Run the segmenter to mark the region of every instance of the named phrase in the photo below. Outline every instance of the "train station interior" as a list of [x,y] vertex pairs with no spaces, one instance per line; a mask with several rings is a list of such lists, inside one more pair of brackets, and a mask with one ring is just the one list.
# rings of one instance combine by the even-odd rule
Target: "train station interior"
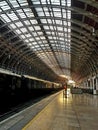
[[[98,15],[98,0],[0,0],[0,119],[0,130],[97,130],[98,128],[98,83]],[[64,86],[68,87],[65,94]],[[17,109],[20,108],[21,104],[23,104],[21,111]],[[37,103],[32,104],[32,100]],[[7,119],[7,114],[11,115]],[[27,105],[27,101],[29,105],[31,102],[31,106]],[[40,101],[35,101],[35,99]]]

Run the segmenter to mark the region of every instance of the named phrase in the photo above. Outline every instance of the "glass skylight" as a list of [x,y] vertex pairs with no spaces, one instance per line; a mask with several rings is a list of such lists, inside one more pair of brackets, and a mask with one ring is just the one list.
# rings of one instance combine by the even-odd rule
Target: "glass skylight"
[[[11,22],[11,20],[9,18],[6,14],[1,14],[2,20],[6,22],[7,20],[7,22]],[[1,13],[2,13],[2,12],[1,11]]]
[[14,8],[17,7],[19,7],[19,5],[16,0],[9,0],[11,4],[12,4]]
[[[29,2],[26,0],[2,0],[4,1],[0,1],[0,11],[1,15],[0,16],[2,21],[6,24],[8,24],[9,29],[11,29],[15,32],[13,33],[20,38],[36,55],[57,74],[61,74],[62,72],[61,68],[65,66],[66,68],[70,68],[69,64],[66,64],[71,60],[66,61],[66,57],[70,54],[70,48],[71,28],[70,30],[71,22],[70,23],[71,15],[71,11],[66,8],[64,8],[66,6],[70,7],[71,5],[71,0],[31,0],[31,6]],[[62,5],[64,7],[62,9],[61,7]],[[64,62],[61,61],[63,60]]]
[[20,22],[18,22],[16,23],[17,27],[22,27],[24,25]]

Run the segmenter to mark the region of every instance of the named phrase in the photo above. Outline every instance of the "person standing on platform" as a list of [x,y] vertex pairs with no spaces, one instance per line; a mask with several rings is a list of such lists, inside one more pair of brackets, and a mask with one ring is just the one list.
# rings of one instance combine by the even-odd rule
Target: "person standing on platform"
[[63,98],[65,96],[67,99],[67,85],[64,85]]

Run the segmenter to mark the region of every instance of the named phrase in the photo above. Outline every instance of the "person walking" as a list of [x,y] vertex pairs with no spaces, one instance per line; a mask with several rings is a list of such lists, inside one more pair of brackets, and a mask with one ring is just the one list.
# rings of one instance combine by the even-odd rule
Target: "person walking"
[[66,97],[67,99],[67,85],[64,85],[63,97]]

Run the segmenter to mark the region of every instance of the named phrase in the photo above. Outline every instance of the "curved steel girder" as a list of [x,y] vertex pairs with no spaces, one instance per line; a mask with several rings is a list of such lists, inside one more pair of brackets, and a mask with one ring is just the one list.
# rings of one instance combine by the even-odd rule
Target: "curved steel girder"
[[[82,46],[84,42],[86,44],[91,43],[89,45],[93,43],[84,39],[86,38],[84,38],[78,34],[76,33],[71,33],[72,36],[76,37],[76,40],[75,38],[71,38],[71,40],[75,39],[74,42],[75,40],[78,44],[76,45],[78,46],[82,44]],[[90,38],[87,40],[92,40],[93,42],[96,41],[94,38],[88,37]],[[80,32],[78,28],[77,31],[77,32],[81,33],[81,30]],[[63,38],[67,38],[68,37],[59,36]],[[63,42],[63,40],[59,40],[59,42]],[[48,36],[52,36],[51,33],[50,35],[46,35]],[[81,41],[79,41],[80,38]],[[65,42],[68,43],[70,42]],[[90,45],[93,46],[95,45]],[[67,46],[66,44],[65,46]],[[55,41],[56,41],[56,40],[55,39]],[[37,52],[38,52],[38,51],[37,50]]]
[[[78,32],[78,33],[84,35],[79,37],[83,39],[84,38],[82,37],[85,36],[86,39],[93,41],[93,42],[98,41],[95,37],[92,36],[92,34],[88,33],[85,31],[80,30],[80,28],[72,27],[71,28],[72,30]],[[76,35],[78,35],[77,33]],[[71,32],[71,34],[72,34],[72,33]],[[75,34],[75,33],[74,32],[74,34]]]
[[[27,8],[31,7],[32,8],[36,8],[34,9],[43,7],[47,8],[45,7],[52,8],[57,8],[67,10],[74,11],[78,13],[79,14],[85,15],[86,16],[92,19],[97,22],[98,22],[98,18],[97,15],[94,14],[88,11],[86,11],[83,9],[81,9],[77,7],[69,7],[71,6],[67,7],[69,6],[58,5],[44,4],[34,4],[30,6],[24,6],[14,8],[13,11],[14,12],[15,10],[15,12],[20,9],[21,9],[21,7],[24,9]],[[10,9],[6,10],[5,9],[5,13],[11,12],[12,10]],[[93,7],[93,4],[92,5]],[[3,13],[3,12],[2,11],[2,13]]]
[[[56,52],[59,53],[59,52],[66,55],[67,54],[71,54],[68,52],[66,52],[61,49],[62,50],[57,51],[59,50],[53,50],[56,54]],[[36,54],[40,54],[44,52],[43,51],[40,51]],[[49,53],[51,52],[53,52],[49,50],[45,52]],[[52,54],[54,53],[50,54],[50,55],[54,55]]]
[[81,74],[83,69],[84,69],[84,74],[88,74],[89,76],[90,72],[91,74],[93,70],[93,66],[92,66],[91,62],[87,61],[89,62],[84,63],[84,67],[82,67],[81,71],[80,69]]
[[[79,28],[76,28],[76,27],[72,27],[72,30],[76,31],[76,32],[81,33],[85,36],[88,37],[88,40],[94,41],[93,42],[97,42],[98,40],[93,37],[91,37],[91,35],[89,33],[82,31],[79,30]],[[74,36],[74,37],[78,37],[78,39],[80,38],[81,40],[84,40],[85,43],[85,39],[83,39],[84,38],[76,33],[71,33],[72,36]],[[63,33],[63,31],[58,31],[58,32]],[[50,34],[50,35],[47,35],[47,36],[54,36]],[[20,43],[20,47],[22,46]],[[63,36],[60,36],[60,37],[63,37]],[[67,37],[64,37],[64,38],[67,38]],[[40,40],[38,40],[39,42]],[[49,31],[49,30],[46,30]],[[42,35],[39,35],[42,36]],[[37,36],[36,36],[37,37]],[[86,38],[87,39],[87,38]],[[24,46],[24,45],[23,46]]]
[[[80,33],[84,34],[84,31],[79,31],[79,28],[73,27],[72,28],[72,29],[79,32]],[[89,37],[89,39],[95,41],[95,39],[90,37],[90,34],[88,33],[89,34],[85,33],[87,37],[88,35]],[[22,46],[22,44],[19,45]],[[62,32],[63,34],[63,31]],[[47,36],[48,36],[48,35],[47,34]],[[13,38],[13,37],[12,36],[12,38]],[[81,38],[81,37],[80,36],[80,38]],[[17,43],[17,42],[16,41],[16,43]]]
[[[22,55],[22,56],[25,56],[25,53],[28,56],[28,54],[30,54],[30,51],[28,47],[27,48],[24,47],[24,49],[23,49],[23,45],[21,45],[16,47],[18,53],[19,52],[20,56]],[[37,56],[35,56],[35,53],[34,56],[32,55],[33,56],[33,59],[32,60],[35,60],[39,58]],[[20,49],[22,47],[22,53]],[[14,47],[12,43],[12,46]],[[34,58],[36,58],[34,59]],[[26,50],[25,49],[26,49]]]
[[[4,41],[5,40],[2,41],[7,48],[8,49],[10,50],[12,54],[13,54],[13,53],[18,55],[18,56],[22,55],[21,52],[20,52],[15,49],[11,47],[9,46],[11,45],[7,45]],[[21,57],[25,60],[22,60],[27,62],[28,60],[30,63],[30,60],[25,56]]]
[[[90,57],[89,52],[87,55],[84,51],[81,55],[81,52],[80,52],[74,48],[73,49],[73,50],[71,54],[72,56],[72,60],[73,58],[72,62],[78,62],[76,63],[80,66],[85,63],[89,58],[90,60]],[[73,54],[74,52],[74,56]],[[79,52],[76,52],[77,51]],[[76,54],[76,55],[75,56],[75,54]],[[85,55],[86,55],[86,56],[85,57]],[[82,63],[82,64],[81,65],[81,63]]]
[[[54,17],[46,16],[48,17],[43,16],[39,16],[38,18],[37,16],[36,19],[45,19],[45,18],[49,19],[53,19],[58,20],[67,21],[75,24],[82,27],[91,32],[92,32],[93,28],[93,27],[87,24],[75,19],[69,19],[69,20],[65,18],[60,17],[62,18],[58,17]],[[8,23],[4,23],[3,27],[2,25],[0,28],[3,28],[5,24],[5,26],[8,26],[12,23],[10,22]],[[64,25],[56,24],[55,24],[52,26],[56,25],[57,26],[61,26],[66,27]],[[32,20],[35,19],[35,17],[33,18],[28,18],[28,20]],[[14,24],[15,23],[19,22],[19,20],[14,20]],[[23,21],[27,20],[27,18],[22,18]],[[38,25],[47,25],[47,24],[43,23],[41,24]],[[16,29],[10,29],[14,32]],[[34,26],[38,26],[37,24],[33,24]],[[47,23],[49,24],[48,25],[53,25],[51,24]],[[3,33],[6,34],[6,32]],[[69,27],[68,25],[67,28]],[[20,28],[22,28],[21,26]],[[8,32],[9,32],[9,31],[8,30]]]
[[[92,32],[93,27],[89,25],[78,20],[74,19],[67,20],[66,18],[62,18],[56,17],[54,18],[59,20],[68,21],[82,27],[91,32]],[[70,28],[70,26],[66,26],[59,24],[55,24],[47,23],[49,24],[45,23],[41,23],[43,24],[39,24],[39,26],[48,25],[49,26],[50,25],[51,27],[51,25],[55,26],[64,27]],[[3,33],[3,35],[8,34],[6,33],[11,33],[12,31],[12,33],[17,29],[10,29],[12,30],[8,30]],[[4,26],[8,26],[12,23],[10,22],[8,23],[4,23],[4,25],[2,26],[0,26],[0,28],[3,28]],[[43,19],[48,18],[46,19],[51,18],[49,16],[45,17],[46,16],[41,17],[43,16],[39,16],[38,19],[41,19],[39,18]],[[16,20],[13,22],[16,23],[20,21],[18,20],[19,21]],[[38,26],[37,24],[33,24],[34,26]],[[23,20],[26,20],[26,18],[23,18]],[[29,18],[29,20],[32,20],[32,18]],[[19,29],[23,28],[23,26],[19,28]],[[50,19],[54,19],[53,17]],[[28,25],[28,27],[30,26],[32,25]],[[33,19],[35,19],[34,17]]]
[[84,70],[83,69],[86,70],[86,71],[83,71],[86,73],[87,70],[90,70],[90,74],[91,73],[94,71],[95,71],[93,64],[93,59],[88,59],[87,62],[85,62],[80,71]]
[[[76,76],[75,75],[75,81],[79,81],[78,80],[83,78],[88,75],[92,72],[92,65],[91,67],[89,63],[86,64],[85,62],[85,67],[82,67],[81,70],[75,71],[75,70],[74,68],[74,72]],[[74,76],[72,76],[73,77],[74,79]],[[73,74],[73,71],[72,72]]]
[[[26,64],[20,64],[19,68],[20,67],[21,76],[22,75],[29,73],[28,72],[28,65]],[[16,73],[18,70],[19,72],[18,68],[13,67],[15,68],[13,68],[15,71],[16,68]]]
[[[96,73],[97,71],[96,66],[95,68],[95,63],[93,59],[94,58],[89,59],[84,65],[84,67],[83,65],[80,71],[81,72],[82,72],[84,68],[84,73],[86,76],[92,74],[92,73]],[[87,73],[87,69],[88,71],[90,73]],[[85,72],[85,70],[86,70],[86,71]]]
[[93,48],[91,48],[96,46],[92,44],[90,46],[89,42],[85,42],[81,40],[80,42],[80,39],[76,39],[79,37],[74,37],[76,38],[71,38],[72,44],[71,42],[71,47],[74,46],[80,47],[79,48],[79,50],[82,50],[83,48],[88,49],[86,50],[92,49],[93,52]]
[[32,62],[30,60],[23,56],[25,55],[22,54],[20,55],[15,55],[17,56],[14,55],[10,60],[8,64],[8,66],[11,66],[12,68],[16,66],[20,63],[23,62],[28,63]]
[[[85,63],[87,60],[88,59],[90,59],[90,55],[88,58],[88,55],[85,54],[86,56],[84,58],[83,57],[81,61],[82,63],[81,65]],[[75,53],[78,54],[74,56],[77,56],[78,57],[74,59],[74,57],[73,58],[72,62],[73,61],[79,63],[81,62],[78,61],[77,61],[80,53],[79,52],[77,49],[78,53],[79,54]],[[74,49],[74,54],[76,50],[75,51],[76,47],[72,47],[73,51]],[[72,53],[73,57],[74,55]],[[80,64],[79,67],[81,67]],[[82,54],[84,55],[84,53]],[[75,61],[75,59],[76,59],[76,60]],[[80,59],[79,58],[79,60],[80,60]],[[84,61],[85,62],[83,62],[83,61]]]
[[[80,11],[80,9],[77,10]],[[87,11],[86,10],[86,12],[87,12]]]
[[78,47],[76,46],[78,45],[74,45],[71,47],[71,51],[75,51],[75,53],[79,52],[80,48]]
[[[93,72],[96,73],[98,68],[96,66],[96,59],[95,54],[94,56],[90,58],[85,62],[84,62],[83,66],[81,66],[80,70],[79,68],[79,73],[83,74],[82,75],[81,77],[83,77],[85,75],[89,74]],[[84,72],[83,70],[84,68]],[[98,55],[97,56],[98,58]],[[73,67],[73,66],[72,65],[72,67]],[[85,67],[86,67],[86,68],[85,69]],[[86,70],[86,71],[85,72],[85,70]]]
[[98,61],[95,59],[98,59],[98,52],[95,48],[93,55],[92,53],[91,60],[93,61],[92,65],[93,64],[97,74],[98,68]]
[[[9,64],[6,66],[10,67],[13,62],[15,62],[16,58],[17,60],[18,55],[19,54],[15,53],[12,55],[11,56],[7,64]],[[5,65],[6,60],[4,63]],[[21,60],[22,60],[22,59],[21,58]],[[12,66],[12,68],[13,68],[13,67]]]
[[[4,51],[0,52],[1,53],[0,58],[4,56],[6,53],[6,51],[9,49],[5,46],[4,45],[3,50]],[[0,47],[0,49],[1,49],[1,48]],[[5,50],[5,48],[6,48],[6,49]],[[1,61],[0,60],[0,62],[1,62]]]
[[[75,45],[83,48],[83,47],[87,49],[88,49],[88,52],[90,48],[93,52],[95,50],[96,46],[96,44],[92,44],[92,42],[86,41],[85,39],[85,41],[82,39],[78,39],[78,35],[77,35],[73,38],[70,39],[75,42],[72,43],[76,42],[76,44],[71,44],[71,46]],[[72,34],[72,36],[73,36],[73,35]],[[81,40],[81,41],[80,42],[80,40]],[[81,49],[81,48],[80,47],[80,49]]]
[[23,75],[22,72],[22,68],[24,67],[23,64],[20,64],[17,68],[17,70],[16,70],[18,74]]
[[30,67],[28,63],[24,62],[22,62],[19,64],[11,67],[14,68],[15,71],[18,72],[25,72],[27,75],[30,70]]
[[[93,42],[97,42],[97,40],[93,40],[92,38],[93,41],[91,43],[91,39],[87,39],[87,37],[81,36],[77,33],[71,33],[71,37],[72,35],[79,43],[78,45],[80,45],[84,43],[84,44],[88,44],[89,46],[92,45]],[[73,38],[71,38],[71,39],[72,39]]]
[[[83,63],[82,61],[81,63],[82,63],[84,64],[82,65],[83,64],[77,66],[79,67],[77,68],[79,72],[83,73],[82,72],[82,71],[85,67],[86,72],[85,73],[88,71],[91,72],[98,72],[96,70],[98,69],[95,69],[95,64],[94,60],[93,60],[89,58],[86,62]],[[77,62],[75,61],[74,60],[75,64],[77,63],[78,65],[78,60]],[[75,67],[74,69],[72,64],[72,69],[75,70]],[[72,63],[73,65],[73,62]]]
[[[32,53],[30,51],[28,48],[27,46],[27,48],[28,50],[27,50],[23,52],[22,51],[23,55],[27,54],[25,55]],[[33,55],[33,60],[35,57]],[[18,46],[17,49],[20,49]],[[25,46],[24,49],[26,49]],[[20,46],[21,46],[21,45],[20,44]],[[38,52],[38,51],[37,50],[37,52]],[[36,56],[36,58],[37,58],[37,57]],[[37,59],[35,59],[35,60],[36,60]],[[29,53],[29,52],[30,52],[30,53]]]
[[18,65],[19,64],[24,62],[22,58],[20,59],[18,58],[20,57],[14,54],[13,58],[12,56],[8,63],[8,67],[11,67],[12,68]]
[[[20,60],[22,63],[23,61],[21,61],[23,57],[24,55],[23,54],[19,56],[15,58],[15,57],[12,58],[9,64],[10,66],[11,64],[12,68],[14,67],[18,68],[16,67],[20,64]],[[32,64],[36,64],[35,60],[33,60],[29,59],[33,57],[28,57],[27,59],[29,60],[25,63],[30,63],[28,64],[30,68],[32,65],[34,68],[34,65]],[[38,63],[36,68],[40,65]],[[42,65],[41,70],[44,66],[45,65]],[[12,62],[13,61],[15,62]],[[35,66],[36,66],[37,65],[35,65]],[[46,67],[47,66],[45,66],[45,67]]]
[[92,6],[93,7],[98,8],[98,1],[92,0],[77,0],[80,1],[84,3]]
[[[98,40],[93,37],[91,37],[92,35],[86,32],[79,30],[79,28],[73,27],[71,29],[77,32],[78,32],[78,34],[76,33],[71,33],[72,36],[77,37],[78,37],[78,39],[84,40],[85,43],[84,35],[85,36],[87,36],[85,38],[87,39],[88,37],[88,40],[91,40],[93,42],[97,42]],[[45,36],[52,36],[53,38],[53,35],[52,34],[49,34]],[[69,37],[59,36],[60,37],[64,38],[68,38]],[[62,31],[57,31],[60,33],[65,33]],[[79,33],[83,34],[83,36],[80,36]],[[45,30],[48,31],[50,30]],[[42,36],[44,35],[39,35]],[[39,39],[38,41],[40,41]],[[60,41],[62,41],[61,39]],[[54,33],[54,30],[53,31]],[[36,37],[37,37],[37,36],[36,35]]]
[[[89,38],[87,39],[94,41],[92,42],[97,41],[98,41],[98,40],[96,40],[93,38],[90,37],[92,36],[88,33],[89,34],[85,33],[86,35],[85,36]],[[78,33],[82,33],[84,36],[84,31],[79,31],[79,28],[73,27],[72,29],[78,32]],[[25,46],[23,44],[19,44],[21,45],[17,46],[18,50],[21,46]],[[83,40],[84,39],[80,36],[77,37]],[[76,38],[78,34],[75,35],[75,32],[74,35]],[[63,31],[59,31],[62,32],[63,34]],[[27,49],[29,48],[28,46]],[[72,34],[73,36],[73,33]],[[48,36],[48,35],[47,34],[47,36]],[[84,40],[85,42],[85,39]]]
[[3,58],[1,61],[2,66],[4,63],[5,65],[6,60],[8,60],[10,54],[11,56],[12,52],[11,49],[7,48],[7,44],[6,47],[4,44],[5,48],[2,52],[2,55],[0,57]]
[[[91,35],[86,33],[85,31],[86,35],[85,35],[83,31],[79,31],[79,29],[71,28],[75,31],[78,32],[78,34],[76,33],[71,33],[71,36],[73,36],[77,38],[86,43],[87,43],[88,40],[90,40],[89,43],[96,42],[98,41],[98,40],[93,37],[91,37]],[[69,37],[59,36],[61,38],[66,38],[67,39]],[[82,35],[84,36],[80,36],[79,34],[80,33],[84,34]],[[46,36],[52,36],[53,38],[53,35],[49,34],[49,35]],[[64,40],[60,40],[59,38],[59,41],[64,42]],[[62,31],[58,31],[62,33],[64,32]],[[67,42],[65,43],[69,43],[71,42]],[[50,42],[52,40],[51,38]],[[40,41],[40,40],[39,39],[39,41]],[[55,41],[56,41],[56,40],[55,39]],[[90,42],[91,41],[93,42]],[[67,46],[67,45],[66,44],[66,46]]]
[[[10,65],[12,61],[10,59]],[[17,58],[13,58],[11,59],[15,59]],[[24,55],[23,52],[22,55]],[[14,64],[16,64],[15,61]],[[28,53],[28,50],[27,51]],[[26,52],[25,51],[25,53],[26,53]],[[20,57],[20,59],[21,59],[21,58]],[[18,61],[17,60],[17,62],[18,62]]]
[[95,14],[89,11],[84,11],[86,10],[82,9],[76,7],[72,7],[71,10],[72,11],[74,11],[78,13],[79,14],[81,14],[95,21],[96,22],[98,22],[98,15]]
[[[74,31],[78,32],[78,34],[76,34],[76,37],[78,35],[78,37],[80,37],[81,39],[83,39],[83,36],[86,36],[86,40],[87,38],[92,41],[95,42],[95,41],[98,41],[97,39],[95,39],[95,37],[90,37],[93,36],[91,35],[92,34],[85,31],[80,30],[80,28],[77,27],[71,27],[70,29],[72,29]],[[65,33],[63,31],[58,31],[59,33]],[[47,32],[50,31],[49,29],[45,30]],[[50,34],[46,36],[54,36]],[[82,37],[79,35],[78,34],[81,34],[83,35]],[[63,36],[59,36],[59,37],[63,37]],[[67,37],[65,37],[66,39]],[[54,29],[53,32],[54,32]],[[72,33],[73,34],[73,33]],[[75,34],[75,33],[74,34]],[[40,36],[41,36],[41,35]],[[36,36],[37,37],[37,36]]]
[[77,39],[77,37],[73,38],[71,38],[71,49],[74,45],[75,46],[79,48],[79,50],[81,50],[81,46],[87,44],[83,41],[80,41],[80,39]]

